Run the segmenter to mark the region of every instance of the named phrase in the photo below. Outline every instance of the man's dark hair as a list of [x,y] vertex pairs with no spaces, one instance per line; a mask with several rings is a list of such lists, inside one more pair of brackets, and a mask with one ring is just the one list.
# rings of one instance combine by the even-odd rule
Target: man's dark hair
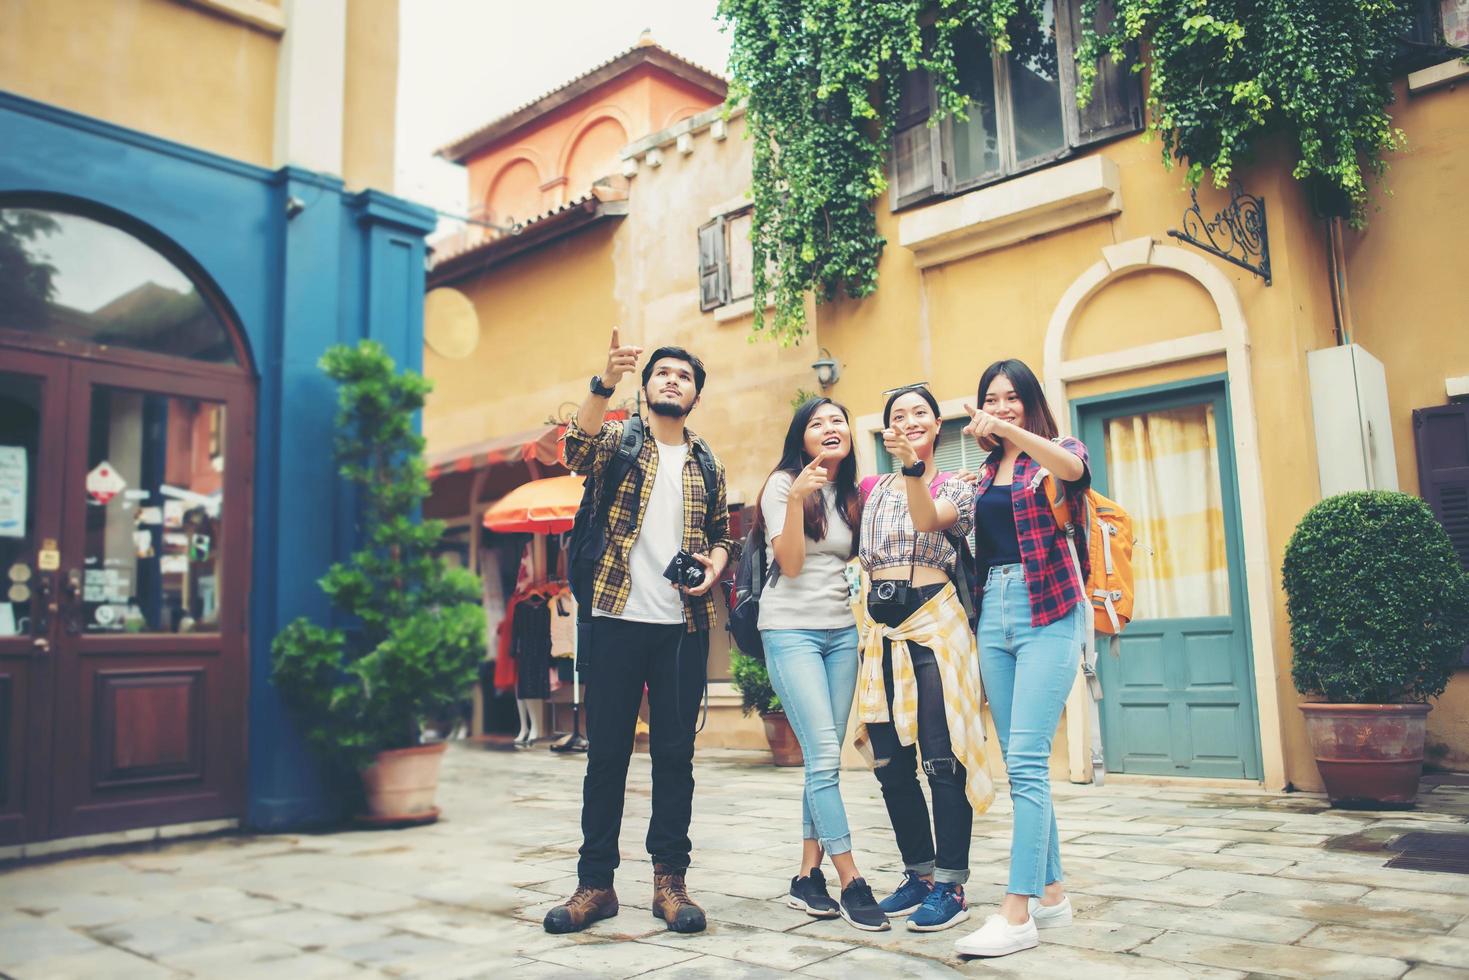
[[672,346],[664,346],[653,351],[649,356],[641,374],[642,386],[646,388],[656,363],[663,358],[672,358],[684,361],[690,365],[694,374],[696,394],[701,393],[705,383],[706,370],[702,361],[696,356],[682,347]]

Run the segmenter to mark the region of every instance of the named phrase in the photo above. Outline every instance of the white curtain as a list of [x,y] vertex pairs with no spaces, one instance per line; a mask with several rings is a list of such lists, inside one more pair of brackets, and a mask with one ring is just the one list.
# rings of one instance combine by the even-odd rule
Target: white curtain
[[1136,580],[1135,619],[1229,615],[1228,565],[1215,416],[1212,402],[1180,408],[1108,419],[1106,429],[1106,449],[1109,495],[1133,514],[1138,542],[1133,557]]

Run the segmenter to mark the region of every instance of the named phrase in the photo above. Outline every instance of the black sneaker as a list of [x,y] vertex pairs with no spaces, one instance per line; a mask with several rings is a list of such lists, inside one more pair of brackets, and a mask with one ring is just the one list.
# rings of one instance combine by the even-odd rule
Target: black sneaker
[[809,915],[819,918],[832,918],[842,914],[841,908],[829,895],[824,877],[819,868],[813,868],[809,876],[792,878],[787,905],[791,908],[804,911]]
[[869,885],[861,878],[854,878],[841,892],[840,914],[849,924],[858,929],[868,931],[887,931],[890,927],[887,917],[880,907]]

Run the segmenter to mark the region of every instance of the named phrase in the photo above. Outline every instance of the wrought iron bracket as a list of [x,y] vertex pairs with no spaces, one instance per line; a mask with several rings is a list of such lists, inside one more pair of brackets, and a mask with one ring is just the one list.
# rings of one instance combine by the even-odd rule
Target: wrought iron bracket
[[1184,212],[1182,220],[1183,231],[1170,229],[1166,234],[1247,270],[1263,279],[1267,288],[1272,284],[1266,215],[1263,199],[1244,192],[1237,185],[1232,189],[1230,203],[1210,220],[1206,220],[1200,209],[1196,189],[1191,189],[1191,206]]

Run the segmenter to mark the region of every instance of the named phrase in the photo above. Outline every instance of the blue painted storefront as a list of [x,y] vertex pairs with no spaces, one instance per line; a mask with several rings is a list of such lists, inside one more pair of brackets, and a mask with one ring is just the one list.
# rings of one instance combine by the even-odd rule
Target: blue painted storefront
[[[335,388],[317,369],[318,357],[332,344],[370,338],[380,341],[400,365],[421,371],[425,235],[434,225],[433,212],[377,191],[347,193],[340,179],[293,168],[267,170],[0,92],[0,191],[54,194],[101,205],[147,227],[188,255],[224,298],[249,350],[257,387],[253,495],[249,657],[247,826],[269,831],[329,820],[339,815],[340,804],[307,754],[269,681],[269,643],[283,625],[301,614],[325,620],[330,609],[314,580],[354,546],[350,498],[336,476],[331,454]],[[288,218],[288,201],[303,207]]]

